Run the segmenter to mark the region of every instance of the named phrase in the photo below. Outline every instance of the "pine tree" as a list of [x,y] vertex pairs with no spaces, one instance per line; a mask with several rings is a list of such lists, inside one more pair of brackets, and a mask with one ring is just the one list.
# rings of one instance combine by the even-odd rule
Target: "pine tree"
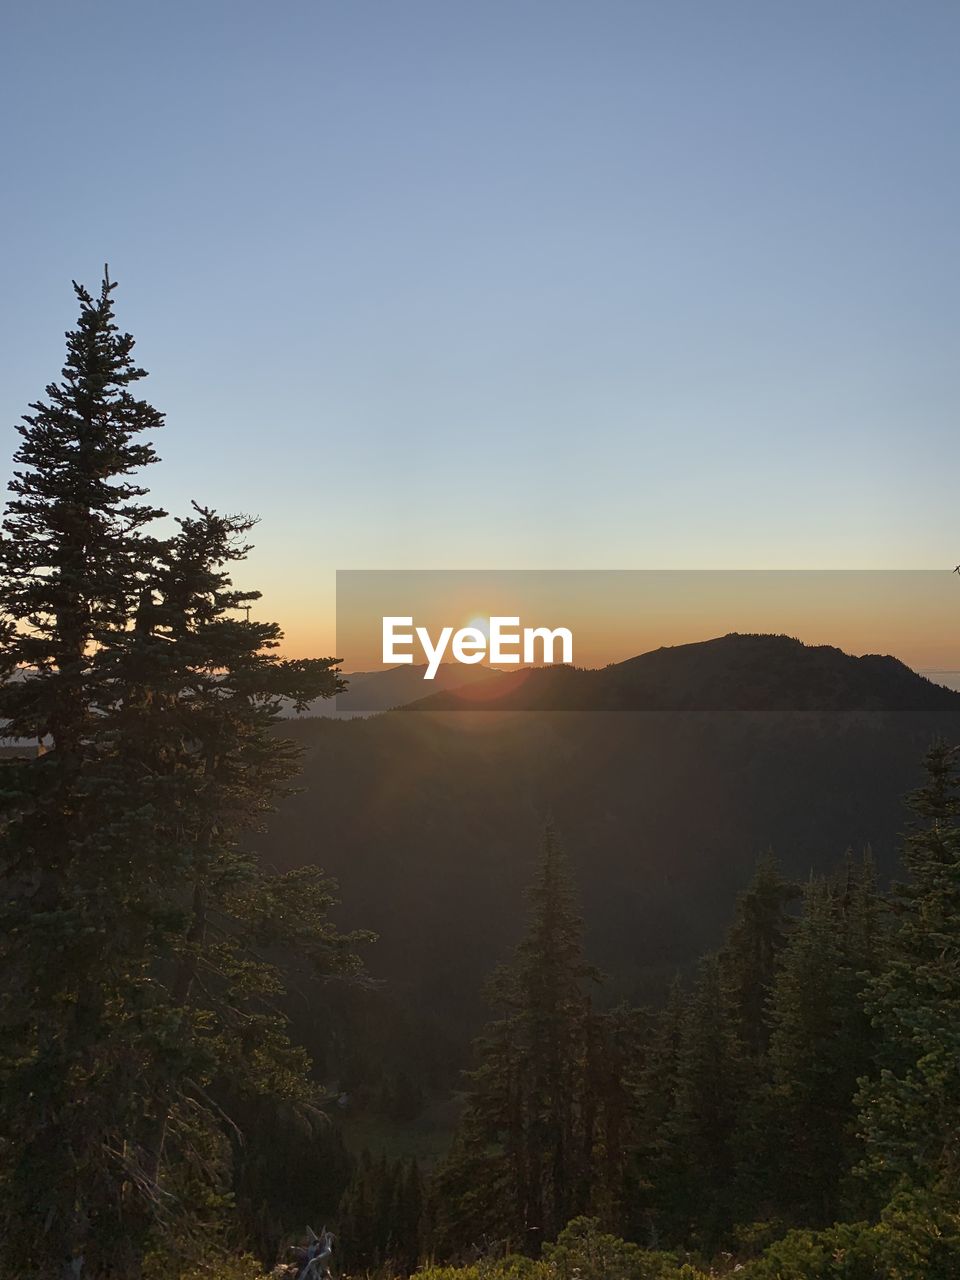
[[582,1209],[584,1142],[583,1091],[589,1017],[585,985],[595,974],[584,961],[581,922],[566,861],[552,829],[547,829],[537,876],[530,891],[531,917],[528,932],[512,963],[495,974],[489,993],[499,1015],[486,1029],[477,1046],[480,1065],[471,1075],[463,1119],[449,1158],[436,1183],[441,1249],[450,1252],[484,1239],[508,1242],[513,1249],[535,1252]]
[[581,1125],[584,1146],[581,1164],[581,1185],[578,1200],[605,1231],[621,1235],[628,1231],[633,1220],[631,1201],[635,1198],[634,1174],[631,1159],[637,1139],[637,1092],[632,1073],[641,1059],[648,1018],[642,1012],[621,1007],[606,1014],[592,1013],[586,1025],[587,1045],[584,1079],[582,1084]]
[[349,1271],[373,1269],[380,1262],[379,1238],[382,1225],[377,1219],[380,1198],[377,1183],[377,1171],[369,1152],[365,1149],[342,1196],[337,1217],[341,1247],[341,1261]]
[[278,627],[234,616],[256,594],[236,592],[228,575],[252,522],[197,508],[171,539],[147,532],[161,512],[137,501],[146,491],[129,477],[156,457],[136,436],[160,426],[161,415],[127,389],[145,374],[131,362],[132,339],[113,324],[112,285],[106,278],[98,300],[78,288],[82,316],[70,335],[63,378],[25,420],[0,551],[0,604],[5,620],[0,708],[13,733],[43,737],[50,749],[36,759],[4,762],[1,940],[3,1042],[0,1046],[0,1212],[8,1224],[0,1251],[17,1275],[57,1275],[83,1257],[86,1274],[137,1277],[150,1240],[181,1235],[188,1205],[183,1170],[208,1168],[219,1185],[225,1113],[213,1096],[271,1092],[312,1105],[306,1057],[291,1045],[273,1003],[284,984],[276,960],[294,952],[318,976],[354,968],[353,937],[343,937],[330,925],[331,886],[313,868],[275,878],[263,873],[242,842],[291,783],[296,754],[271,733],[283,697],[299,705],[338,688],[334,659],[283,663],[276,654]]
[[884,967],[867,985],[867,1007],[879,1035],[877,1071],[863,1081],[859,1097],[862,1129],[867,1149],[862,1168],[879,1197],[887,1196],[899,1186],[932,1190],[955,1201],[960,1191],[960,890],[960,783],[957,772],[957,749],[939,741],[926,756],[926,784],[909,799],[916,823],[905,843],[904,861],[911,880],[894,888],[890,899],[895,922]]
[[67,358],[60,383],[51,384],[17,429],[21,437],[0,544],[0,610],[4,619],[0,711],[13,735],[36,738],[49,748],[40,759],[7,761],[3,773],[2,947],[5,1040],[0,1079],[4,1134],[19,1156],[10,1219],[35,1245],[37,1269],[53,1275],[85,1229],[101,1193],[105,1114],[91,1082],[107,1078],[104,1014],[110,996],[103,960],[108,928],[97,919],[96,900],[109,898],[111,876],[99,875],[102,809],[90,799],[101,772],[103,713],[115,697],[106,660],[152,570],[158,544],[146,531],[161,512],[139,501],[147,492],[129,477],[157,460],[151,446],[138,438],[161,427],[163,417],[129,390],[144,374],[132,360],[133,340],[113,323],[112,284],[106,275],[98,298],[74,285],[81,309],[78,324],[67,336]]
[[797,888],[782,877],[772,855],[766,855],[758,864],[750,885],[738,898],[733,922],[720,955],[724,996],[733,1016],[734,1027],[747,1057],[757,1062],[765,1054],[770,1035],[769,998],[779,957],[785,944],[789,930],[788,905],[797,895]]
[[740,1084],[733,1150],[734,1171],[730,1199],[742,1219],[752,1220],[768,1213],[769,1189],[767,1173],[770,1132],[762,1109],[769,1069],[767,1058],[771,1031],[770,998],[778,965],[794,924],[788,908],[798,894],[797,886],[783,878],[771,852],[760,860],[748,888],[738,896],[733,921],[719,955],[723,1001],[731,1028],[736,1038]]
[[398,1170],[394,1201],[392,1208],[391,1256],[395,1267],[405,1274],[411,1274],[416,1268],[421,1256],[422,1242],[422,1222],[424,1210],[423,1184],[418,1163],[412,1158]]
[[775,1187],[779,1210],[803,1225],[827,1225],[838,1218],[844,1206],[844,1192],[857,1152],[855,1099],[858,1079],[870,1069],[875,1039],[864,1005],[862,992],[865,980],[878,964],[880,903],[870,856],[857,866],[850,858],[842,874],[832,880],[812,879],[805,889],[802,914],[794,927],[782,957],[771,999],[770,1088],[763,1112],[766,1132],[774,1136],[768,1150],[768,1185]]
[[[53,749],[41,801],[51,823],[65,821],[54,799],[70,785],[82,761],[84,738],[105,682],[95,646],[109,643],[125,625],[150,568],[157,543],[145,531],[163,512],[139,501],[148,491],[128,477],[157,460],[151,443],[137,441],[140,434],[160,430],[164,417],[145,401],[134,398],[128,388],[147,375],[132,361],[133,338],[120,332],[114,321],[111,283],[106,272],[98,299],[74,283],[81,310],[76,328],[67,334],[67,358],[61,381],[46,387],[47,400],[34,403],[17,430],[23,440],[14,458],[20,468],[13,477],[0,546],[0,607],[9,628],[3,653],[7,674],[21,666],[32,679],[5,689],[3,710],[13,734],[52,737]],[[57,840],[59,858],[71,853],[69,841]]]
[[750,1072],[723,987],[723,973],[718,955],[705,958],[684,1012],[678,1049],[675,1103],[666,1125],[666,1137],[681,1161],[681,1176],[675,1179],[675,1210],[685,1229],[681,1238],[694,1240],[712,1252],[740,1216],[739,1191],[740,1125],[744,1112]]
[[664,1006],[656,1013],[642,1053],[637,1059],[636,1075],[631,1083],[637,1117],[632,1156],[633,1179],[637,1192],[629,1211],[625,1236],[654,1248],[681,1238],[688,1225],[682,1193],[687,1181],[687,1168],[683,1153],[675,1144],[681,1046],[685,1024],[686,1000],[680,979],[676,978],[671,984]]
[[365,1150],[339,1203],[338,1222],[343,1264],[351,1271],[385,1269],[392,1275],[412,1273],[420,1259],[424,1208],[423,1185],[418,1165],[415,1159],[389,1161],[384,1153],[375,1162]]

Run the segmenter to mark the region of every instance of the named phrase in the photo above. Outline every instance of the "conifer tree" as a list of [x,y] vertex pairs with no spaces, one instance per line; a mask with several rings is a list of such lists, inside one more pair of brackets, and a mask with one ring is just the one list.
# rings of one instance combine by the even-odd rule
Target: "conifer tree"
[[626,1236],[658,1249],[662,1242],[678,1241],[686,1227],[681,1193],[686,1183],[686,1164],[682,1151],[674,1144],[680,1065],[680,1053],[685,1021],[686,999],[680,979],[676,978],[671,984],[664,1006],[656,1013],[632,1082],[637,1121],[632,1160],[636,1195],[628,1215]]
[[391,1255],[395,1266],[405,1274],[413,1273],[421,1257],[422,1241],[422,1222],[424,1210],[423,1184],[418,1163],[414,1157],[401,1166],[397,1180],[392,1215],[393,1222]]
[[63,377],[25,419],[0,550],[0,605],[4,620],[0,709],[14,734],[39,736],[50,749],[36,759],[4,761],[0,1006],[0,1214],[6,1224],[0,1257],[19,1276],[74,1274],[136,1279],[149,1244],[182,1235],[183,1179],[172,1163],[210,1169],[220,1158],[225,1113],[210,1093],[276,1093],[311,1104],[308,1065],[270,1005],[283,986],[280,969],[262,957],[296,953],[318,975],[351,969],[354,938],[341,936],[329,923],[330,885],[313,868],[276,878],[265,874],[242,844],[296,770],[295,754],[270,732],[284,696],[296,705],[337,691],[335,659],[285,663],[276,656],[279,628],[234,616],[255,595],[234,590],[229,566],[244,555],[249,522],[197,508],[171,539],[151,536],[151,522],[163,514],[138,500],[147,493],[131,476],[156,458],[139,436],[160,426],[162,416],[128,390],[144,374],[131,361],[132,340],[113,323],[112,285],[106,277],[98,300],[77,287],[82,315],[70,335]]
[[755,1061],[763,1058],[770,1036],[769,998],[779,957],[787,938],[789,927],[787,907],[797,895],[797,888],[782,877],[772,855],[766,855],[758,864],[751,883],[738,898],[733,922],[720,955],[724,995],[733,1017],[735,1029],[747,1057]]
[[605,1230],[621,1234],[628,1229],[630,1215],[628,1207],[634,1191],[630,1155],[636,1141],[637,1093],[631,1075],[641,1054],[647,1019],[641,1013],[621,1007],[605,1014],[591,1012],[585,1027],[587,1043],[582,1087],[581,1122],[583,1142],[578,1199]]
[[877,965],[880,904],[872,862],[868,855],[859,866],[850,859],[841,875],[832,880],[812,879],[804,892],[803,910],[783,953],[771,999],[770,1087],[764,1114],[766,1131],[774,1137],[768,1148],[768,1167],[781,1211],[795,1221],[808,1225],[828,1225],[841,1215],[844,1188],[856,1157],[856,1081],[870,1069],[875,1041],[862,997],[864,982]]
[[760,860],[748,888],[738,896],[734,918],[719,955],[722,1001],[736,1044],[738,1095],[732,1101],[737,1109],[731,1145],[733,1168],[727,1200],[741,1218],[753,1219],[767,1212],[769,1195],[767,1172],[770,1134],[762,1108],[768,1069],[768,1048],[771,1031],[770,999],[778,964],[793,927],[788,908],[798,892],[797,887],[783,878],[771,853]]
[[[101,954],[110,943],[95,904],[110,894],[101,866],[103,808],[90,800],[93,790],[110,791],[100,762],[104,712],[115,697],[106,660],[152,570],[158,545],[147,530],[161,512],[140,501],[147,493],[131,476],[156,460],[152,445],[139,438],[160,428],[163,416],[129,390],[145,374],[132,362],[133,339],[114,324],[111,283],[106,274],[98,298],[75,284],[81,316],[67,338],[67,358],[61,382],[51,384],[17,429],[21,437],[0,544],[0,608],[4,621],[0,713],[14,736],[33,738],[47,748],[40,759],[7,761],[3,773],[2,949],[5,1041],[0,1082],[6,1155],[18,1148],[17,1173],[24,1178],[22,1216],[16,1214],[17,1180],[9,1219],[37,1244],[37,1266],[58,1275],[63,1247],[82,1235],[100,1195],[104,1118],[89,1084],[104,1069],[107,995]],[[41,1247],[48,1239],[56,1255]]]
[[415,1270],[421,1254],[424,1205],[423,1184],[416,1159],[389,1161],[384,1153],[376,1162],[364,1151],[340,1202],[338,1221],[343,1263],[350,1271],[386,1269],[393,1275],[397,1273],[408,1274]]
[[369,1151],[365,1149],[361,1154],[351,1178],[341,1198],[337,1219],[341,1243],[341,1258],[348,1270],[373,1269],[380,1261],[379,1238],[381,1225],[377,1220],[380,1199],[378,1183],[378,1167],[374,1165]]
[[744,1111],[749,1071],[724,992],[720,957],[712,955],[703,961],[690,998],[685,1007],[678,1051],[675,1104],[667,1126],[667,1137],[681,1157],[683,1176],[677,1179],[675,1208],[685,1228],[683,1237],[711,1250],[716,1248],[731,1225],[739,1219],[739,1169],[741,1138],[738,1130]]
[[478,1042],[479,1067],[471,1074],[464,1115],[450,1157],[437,1178],[440,1250],[452,1251],[484,1239],[506,1241],[514,1249],[535,1252],[584,1207],[580,1202],[584,1145],[583,1086],[589,1032],[585,983],[596,977],[583,958],[581,922],[566,861],[553,830],[547,829],[536,879],[529,892],[531,915],[528,931],[511,964],[496,973],[489,992],[498,1014]]
[[957,748],[938,741],[926,755],[926,783],[909,799],[916,821],[905,843],[903,859],[911,879],[891,892],[894,923],[885,964],[867,986],[867,1007],[878,1033],[877,1070],[862,1082],[860,1096],[862,1130],[867,1148],[862,1168],[879,1197],[886,1197],[898,1187],[928,1189],[955,1202],[960,1190],[960,847],[960,782],[957,771]]

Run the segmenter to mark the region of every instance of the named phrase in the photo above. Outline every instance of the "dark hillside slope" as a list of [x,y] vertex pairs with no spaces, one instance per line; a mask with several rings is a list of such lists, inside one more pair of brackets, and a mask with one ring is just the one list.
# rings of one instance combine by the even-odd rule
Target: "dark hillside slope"
[[[444,1021],[473,1025],[481,981],[519,936],[522,918],[521,888],[529,879],[544,819],[552,815],[571,854],[584,900],[592,958],[616,977],[616,994],[653,998],[668,975],[716,942],[759,853],[771,847],[788,871],[798,876],[833,865],[848,846],[872,844],[883,872],[892,870],[906,816],[901,798],[919,782],[922,754],[938,734],[960,741],[960,695],[933,685],[890,657],[852,658],[833,648],[808,648],[784,637],[733,636],[656,652],[599,671],[547,670],[522,683],[535,710],[470,711],[452,694],[437,695],[438,711],[402,710],[351,722],[313,720],[283,727],[308,747],[303,790],[272,821],[266,842],[269,859],[284,866],[314,859],[340,880],[346,921],[380,931],[370,967],[419,1008],[432,1007]],[[552,710],[550,702],[569,707],[574,684],[582,710]]]

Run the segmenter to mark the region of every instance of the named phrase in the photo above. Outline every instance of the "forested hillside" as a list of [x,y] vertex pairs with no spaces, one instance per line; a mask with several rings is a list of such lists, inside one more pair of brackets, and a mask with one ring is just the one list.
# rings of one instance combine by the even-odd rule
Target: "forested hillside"
[[[689,983],[674,982],[659,1010],[601,1006],[602,976],[589,962],[568,864],[553,829],[547,828],[530,892],[526,936],[488,985],[489,1020],[475,1045],[459,1123],[448,1153],[417,1196],[418,1214],[406,1217],[388,1190],[411,1187],[401,1165],[361,1163],[342,1204],[348,1264],[388,1274],[416,1252],[461,1260],[461,1267],[424,1271],[436,1280],[520,1277],[666,1280],[732,1273],[769,1280],[906,1278],[948,1280],[960,1262],[960,1219],[956,1207],[959,991],[956,984],[960,786],[955,749],[940,743],[927,753],[924,783],[909,800],[913,818],[903,852],[909,882],[882,893],[870,855],[845,858],[828,874],[791,882],[771,860],[762,861],[737,903],[720,948],[703,958]],[[386,1218],[376,1205],[397,1204]]]
[[[267,828],[267,849],[279,867],[318,861],[338,877],[346,903],[380,934],[371,970],[388,976],[399,997],[441,1014],[457,1035],[475,1028],[482,978],[519,936],[521,889],[529,878],[539,830],[549,816],[563,832],[581,889],[591,952],[612,975],[618,997],[657,1000],[673,975],[718,941],[736,895],[749,877],[759,854],[772,849],[787,873],[799,877],[831,867],[846,850],[870,846],[882,879],[896,867],[903,795],[917,784],[922,755],[935,736],[960,737],[960,695],[931,684],[891,658],[855,658],[781,637],[733,637],[656,652],[598,672],[539,671],[539,702],[574,681],[605,710],[404,710],[349,723],[309,720],[282,728],[306,747],[302,792],[286,801]],[[432,701],[446,708],[455,700],[443,694]]]

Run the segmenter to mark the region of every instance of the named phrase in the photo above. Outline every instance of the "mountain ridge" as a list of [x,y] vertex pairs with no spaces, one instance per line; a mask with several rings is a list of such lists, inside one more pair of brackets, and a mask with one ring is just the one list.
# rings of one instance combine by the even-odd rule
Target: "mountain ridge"
[[464,710],[477,707],[517,710],[819,710],[921,710],[960,706],[960,694],[934,683],[891,655],[868,654],[857,657],[831,645],[808,645],[790,636],[735,632],[708,640],[662,647],[601,668],[545,667],[495,673],[465,688],[441,690],[407,705],[407,710]]

